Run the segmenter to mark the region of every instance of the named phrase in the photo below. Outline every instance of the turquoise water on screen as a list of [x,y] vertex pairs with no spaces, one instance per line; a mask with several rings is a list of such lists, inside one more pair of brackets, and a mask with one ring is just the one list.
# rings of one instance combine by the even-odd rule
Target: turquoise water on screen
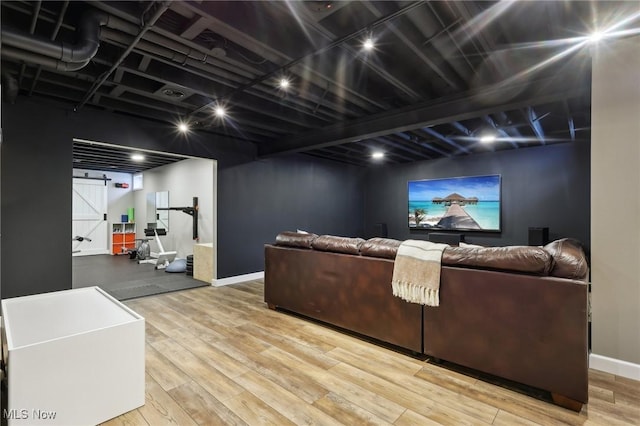
[[[474,205],[466,205],[462,208],[479,224],[482,229],[491,230],[496,230],[500,228],[500,201],[480,201]],[[427,211],[426,216],[442,216],[446,213],[448,206],[441,204],[435,204],[430,201],[409,201],[409,215],[412,215],[416,208],[422,208]]]

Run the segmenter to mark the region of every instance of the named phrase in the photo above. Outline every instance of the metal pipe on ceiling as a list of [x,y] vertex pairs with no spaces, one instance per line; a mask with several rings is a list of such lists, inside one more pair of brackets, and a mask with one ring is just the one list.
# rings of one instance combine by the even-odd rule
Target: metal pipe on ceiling
[[73,63],[69,63],[31,52],[6,46],[2,48],[2,56],[17,61],[23,61],[43,66],[44,67],[66,72],[71,71],[76,71],[86,66],[89,61]]
[[[29,34],[34,34],[40,12],[41,6],[41,2],[40,0],[36,2],[34,9],[32,20],[30,27]],[[24,62],[21,67],[18,79],[18,86],[22,86],[21,85],[26,68],[26,64]]]
[[108,23],[108,15],[97,11],[90,11],[82,17],[77,29],[79,41],[77,44],[73,45],[63,42],[55,42],[43,37],[23,32],[17,29],[5,26],[1,27],[2,44],[26,51],[37,55],[49,57],[62,62],[69,63],[82,63],[86,62],[95,56],[99,46],[100,27]]
[[[62,25],[67,8],[68,8],[69,0],[66,0],[63,4],[60,11],[57,21],[56,21],[54,29],[50,38],[51,41],[55,40],[56,37]],[[28,93],[28,96],[32,96],[33,92],[38,81],[42,70],[42,65],[38,65],[36,70],[35,75],[32,80],[31,86]]]
[[170,5],[170,1],[164,1],[157,3],[160,5],[152,16],[140,30],[138,34],[127,48],[109,70],[103,74],[99,80],[95,82],[91,90],[87,92],[80,103],[74,107],[74,111],[78,111],[93,95],[106,80],[124,60],[135,47],[149,29],[154,26],[156,22],[169,7]]

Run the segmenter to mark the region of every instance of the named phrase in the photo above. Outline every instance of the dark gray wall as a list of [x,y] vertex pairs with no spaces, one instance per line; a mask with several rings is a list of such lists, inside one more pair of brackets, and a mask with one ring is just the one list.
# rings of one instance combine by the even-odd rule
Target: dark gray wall
[[407,230],[407,180],[500,173],[503,180],[503,232],[499,234],[467,233],[467,241],[490,245],[525,244],[528,226],[549,226],[552,238],[572,236],[588,244],[590,216],[589,145],[574,143],[424,162],[408,165],[375,167],[365,170],[298,155],[255,161],[255,149],[253,145],[195,133],[187,140],[165,125],[88,109],[77,114],[58,104],[20,98],[15,105],[2,104],[3,143],[0,148],[1,238],[0,284],[3,298],[71,288],[71,213],[72,137],[218,159],[218,274],[220,278],[263,270],[263,244],[273,241],[278,231],[302,228],[313,232],[350,236],[373,236],[375,223],[386,223],[392,238],[426,238],[426,234]]
[[168,125],[87,109],[75,114],[69,107],[43,100],[37,101],[21,97],[15,105],[1,104],[4,139],[2,144],[0,177],[2,201],[0,284],[3,298],[71,288],[72,139],[77,138],[214,159],[218,160],[218,277],[225,277],[263,270],[263,244],[273,241],[278,232],[288,229],[304,228],[314,232],[342,235],[363,235],[363,188],[364,170],[299,155],[255,161],[255,146],[241,141],[230,141],[206,134],[191,133],[187,140]]
[[34,117],[28,111],[14,112],[4,104],[2,108],[3,136],[1,162],[1,213],[2,217],[1,240],[2,247],[1,272],[2,294],[3,298],[71,288],[71,164],[71,130],[58,125],[65,117],[59,110],[47,115]]
[[218,278],[222,278],[264,270],[264,257],[263,244],[273,242],[280,231],[301,229],[319,234],[329,234],[347,236],[363,236],[364,179],[365,169],[315,159],[302,155],[293,155],[262,160],[220,170],[218,177]]
[[255,159],[255,146],[240,141],[232,142],[205,134],[192,133],[187,140],[168,126],[145,120],[141,120],[88,109],[75,114],[70,107],[51,102],[20,97],[15,105],[2,103],[2,121],[3,139],[0,158],[1,228],[1,247],[0,282],[3,298],[67,289],[71,288],[72,278],[71,238],[72,180],[72,138],[77,138],[217,159],[219,169]]
[[502,178],[502,233],[465,232],[465,241],[485,245],[528,244],[528,227],[549,227],[550,239],[572,237],[581,240],[588,248],[590,239],[590,149],[588,143],[567,143],[547,146],[487,153],[464,157],[435,160],[397,166],[385,166],[368,169],[365,198],[365,228],[367,236],[374,236],[377,223],[387,223],[389,237],[399,239],[426,239],[428,231],[408,230],[408,219],[407,182],[411,180],[492,174],[500,174]]

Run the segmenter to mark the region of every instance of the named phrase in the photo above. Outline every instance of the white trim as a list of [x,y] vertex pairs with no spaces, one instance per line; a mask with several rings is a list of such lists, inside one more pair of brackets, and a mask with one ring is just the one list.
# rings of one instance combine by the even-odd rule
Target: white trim
[[262,279],[264,278],[264,271],[240,275],[219,279],[212,279],[212,285],[216,287],[224,286],[234,284],[255,280]]
[[591,353],[589,357],[589,368],[602,371],[635,380],[640,380],[640,364],[637,364]]
[[96,250],[90,251],[91,250],[83,251],[81,250],[76,252],[72,251],[72,256],[77,257],[87,256],[96,255],[109,255],[112,253],[108,250],[102,250],[98,249],[100,250]]

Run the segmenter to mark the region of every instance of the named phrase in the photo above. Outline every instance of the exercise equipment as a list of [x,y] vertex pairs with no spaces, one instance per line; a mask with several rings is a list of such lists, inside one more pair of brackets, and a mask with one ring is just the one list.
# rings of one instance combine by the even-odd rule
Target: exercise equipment
[[151,257],[148,241],[151,239],[144,239],[143,243],[141,243],[141,247],[145,242],[147,247],[143,248],[145,258],[143,259],[138,258],[138,263],[141,264],[149,263],[155,265],[155,269],[163,269],[175,259],[177,252],[175,251],[165,251],[159,236],[163,236],[166,235],[166,230],[162,228],[147,228],[144,230],[145,236],[149,237],[154,236],[159,249],[158,256],[159,257],[146,259],[146,251],[149,247],[149,257]]
[[150,246],[149,244],[150,238],[145,238],[141,239],[135,239],[140,242],[138,246],[135,250],[130,253],[130,259],[145,260],[150,257]]
[[193,217],[193,240],[199,240],[198,233],[198,211],[199,207],[198,202],[198,197],[193,197],[193,205],[188,207],[170,207],[156,208],[156,210],[174,210],[181,211]]
[[[81,242],[86,241],[90,242],[92,241],[90,238],[81,236],[76,236],[72,238],[72,241],[76,241]],[[81,252],[81,250],[79,249],[73,249],[72,252],[72,254]]]

